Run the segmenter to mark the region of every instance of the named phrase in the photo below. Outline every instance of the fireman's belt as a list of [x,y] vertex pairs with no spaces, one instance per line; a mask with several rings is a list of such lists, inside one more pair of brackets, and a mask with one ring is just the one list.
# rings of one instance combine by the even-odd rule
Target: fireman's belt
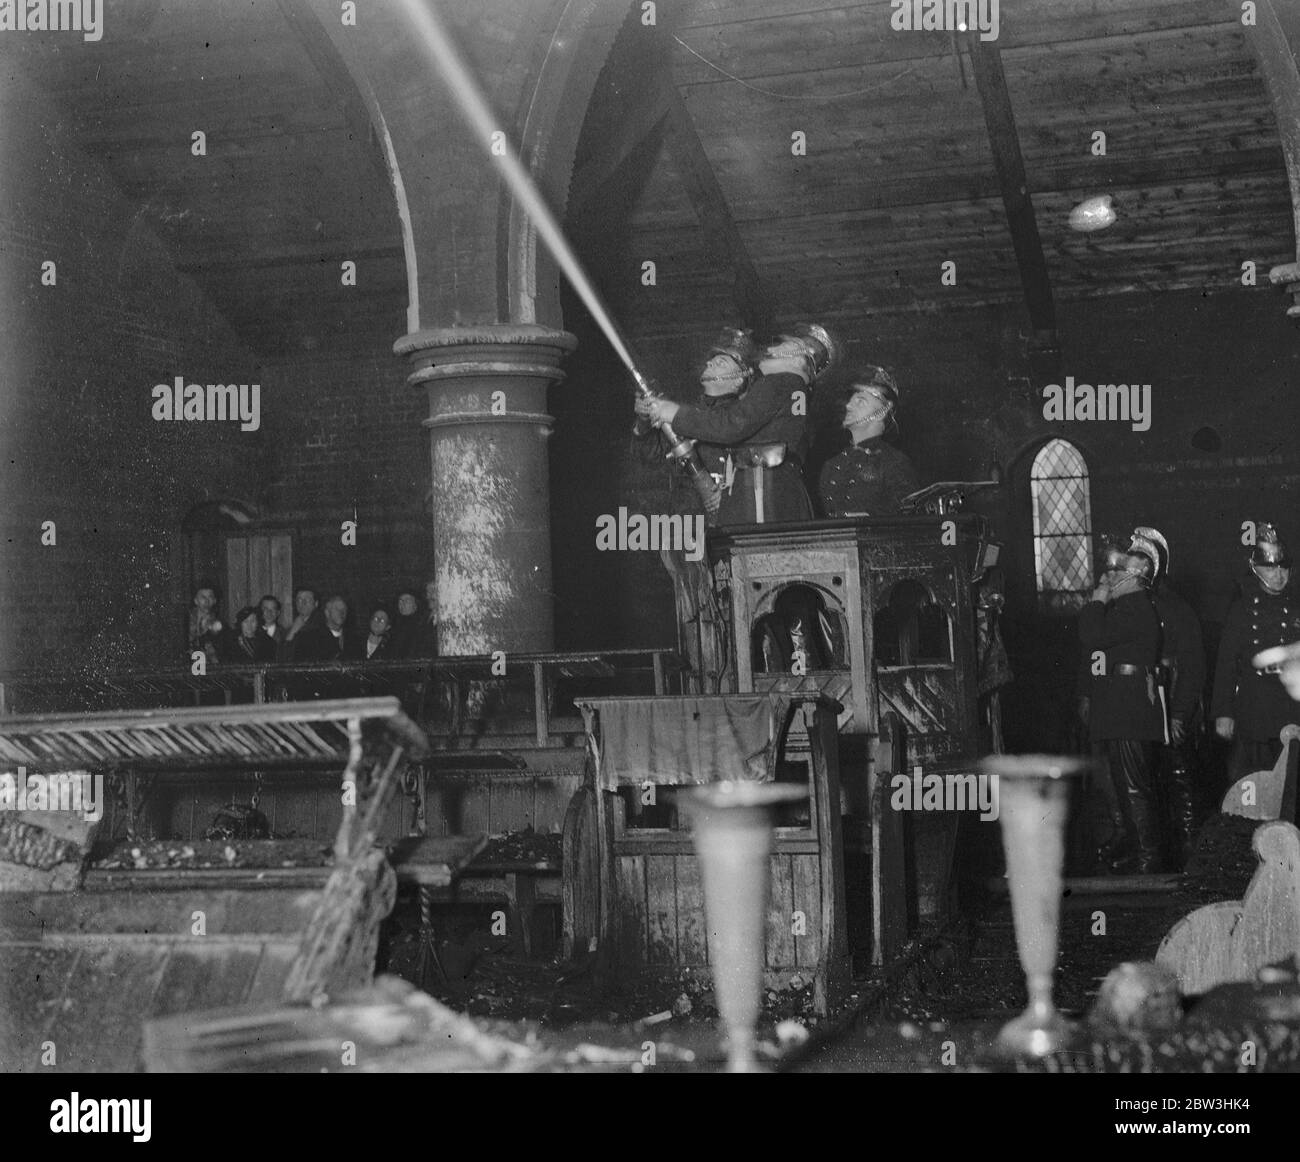
[[744,445],[726,450],[738,468],[774,468],[787,461],[787,446],[783,444],[774,445]]

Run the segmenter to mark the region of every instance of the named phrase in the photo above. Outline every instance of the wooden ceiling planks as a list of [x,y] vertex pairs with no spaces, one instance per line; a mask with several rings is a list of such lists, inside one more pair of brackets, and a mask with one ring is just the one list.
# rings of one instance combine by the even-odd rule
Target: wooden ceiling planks
[[[178,266],[196,279],[247,343],[267,356],[304,335],[339,329],[339,262],[351,257],[382,302],[374,313],[395,336],[401,331],[407,284],[397,217],[385,176],[377,171],[367,138],[358,134],[353,113],[292,30],[276,0],[257,0],[248,4],[180,4],[130,33],[119,23],[89,52],[45,48],[38,37],[18,44],[27,74],[65,110],[84,149],[106,166],[117,186],[169,247]],[[207,155],[196,159],[189,148],[194,130],[205,132]],[[357,315],[371,316],[369,297],[354,294],[350,301]]]
[[[792,99],[778,100],[728,78],[679,46],[675,59],[677,80],[759,274],[778,299],[786,273],[802,274],[806,309],[832,317],[1012,302],[1022,293],[969,59],[963,59],[966,89],[947,34],[897,34],[888,29],[889,5],[755,0],[741,8],[724,0],[699,0],[682,26],[681,39],[731,74]],[[1290,202],[1273,115],[1253,56],[1231,12],[1218,0],[1002,0],[1000,48],[1050,275],[1059,299],[1169,288],[1233,286],[1242,256],[1256,254],[1287,226]],[[632,210],[632,249],[658,255],[661,271],[687,259],[696,242],[676,238],[681,211],[661,162]],[[1122,220],[1096,239],[1069,230],[1068,213],[1079,200],[1101,190],[1113,194]],[[678,302],[684,332],[699,314],[692,294],[683,287]],[[958,286],[938,286],[939,257],[958,261]],[[798,127],[808,135],[807,157],[791,156],[789,134]],[[646,325],[663,335],[667,313],[660,302]],[[1092,133],[1107,132],[1107,155],[1091,155]],[[797,100],[820,93],[847,94],[834,100]]]
[[[909,311],[1018,299],[1019,284],[970,62],[956,60],[948,33],[894,33],[888,0],[854,3],[796,0],[698,0],[681,10],[680,39],[727,72],[791,98],[840,94],[835,100],[776,100],[729,79],[677,44],[672,51],[675,79],[744,246],[772,297],[806,313]],[[244,11],[225,5],[181,5],[156,17],[146,36],[106,38],[92,55],[51,49],[35,38],[21,51],[35,78],[73,112],[85,142],[200,283],[263,351],[338,321],[343,310],[330,275],[351,244],[370,281],[366,318],[400,317],[406,294],[395,211],[337,97],[292,32],[275,0],[261,0]],[[1001,0],[999,48],[1057,299],[1149,288],[1218,285],[1232,255],[1282,252],[1291,208],[1276,128],[1253,54],[1224,0]],[[593,249],[621,265],[595,272],[638,335],[694,326],[702,312],[732,318],[730,275],[708,263],[695,210],[671,156],[661,148],[653,166],[630,166],[642,189],[599,198],[571,223],[578,234],[612,203],[632,203],[616,226],[627,244]],[[1099,190],[1113,194],[1121,221],[1094,240],[1065,226],[1070,206]],[[592,118],[636,110],[637,92],[598,93]],[[938,249],[960,262],[958,287],[935,287]],[[636,275],[645,257],[659,262],[659,287],[642,294]],[[188,154],[189,132],[205,130],[210,154],[199,166]],[[1101,128],[1109,137],[1106,157],[1090,156],[1091,134]],[[808,157],[791,156],[790,132],[808,134]],[[609,83],[629,88],[626,70]]]
[[[809,0],[747,0],[740,6],[733,0],[696,0],[680,24],[681,39],[734,74],[772,75],[784,60],[786,69],[809,46],[820,46],[830,38],[817,36],[818,29],[834,30],[835,51],[854,52],[862,61],[903,60],[947,52],[948,32],[911,31],[901,34],[891,27],[891,0],[830,4]],[[998,42],[1004,53],[1022,47],[1133,36],[1173,29],[1237,25],[1236,19],[1220,0],[1001,0]],[[721,52],[720,58],[702,51],[705,42]],[[695,75],[680,74],[679,81],[690,84]],[[698,62],[698,67],[711,72],[705,64]]]

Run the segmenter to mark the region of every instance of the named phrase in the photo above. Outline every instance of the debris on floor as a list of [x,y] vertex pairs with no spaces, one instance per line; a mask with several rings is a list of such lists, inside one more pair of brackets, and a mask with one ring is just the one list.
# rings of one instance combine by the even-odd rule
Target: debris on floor
[[94,869],[117,870],[207,869],[222,868],[262,869],[298,867],[309,868],[330,867],[333,862],[332,846],[313,839],[248,840],[228,839],[183,841],[179,840],[135,840],[125,839],[97,853],[90,866]]

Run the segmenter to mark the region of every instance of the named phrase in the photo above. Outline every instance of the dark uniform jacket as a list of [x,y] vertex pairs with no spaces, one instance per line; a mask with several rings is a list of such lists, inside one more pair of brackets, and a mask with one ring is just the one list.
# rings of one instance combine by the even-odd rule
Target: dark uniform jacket
[[1236,737],[1255,741],[1276,740],[1282,727],[1289,723],[1300,722],[1300,707],[1291,700],[1276,674],[1259,672],[1251,665],[1251,658],[1260,650],[1294,641],[1300,636],[1300,602],[1289,583],[1280,595],[1269,594],[1257,585],[1252,593],[1235,601],[1229,610],[1220,642],[1211,705],[1211,718],[1229,717],[1234,719]]
[[[726,483],[728,455],[728,448],[724,445],[699,440],[696,450],[706,471],[722,484]],[[738,392],[720,396],[702,396],[696,405],[706,413],[720,407],[731,407],[738,403],[743,393]]]
[[1170,702],[1170,715],[1185,722],[1191,717],[1203,695],[1206,677],[1206,665],[1200,621],[1192,607],[1175,591],[1162,584],[1154,593],[1154,602],[1162,627],[1162,663],[1174,671]]
[[877,436],[849,446],[827,462],[820,473],[820,492],[826,516],[833,517],[865,513],[874,516],[893,515],[899,511],[901,499],[921,488],[915,469],[907,455]]
[[[1161,627],[1156,611],[1148,592],[1140,590],[1105,603],[1093,600],[1084,605],[1078,617],[1079,639],[1089,663],[1089,682],[1085,689],[1091,700],[1089,727],[1093,742],[1111,740],[1164,741],[1164,712],[1158,696],[1152,672],[1160,659]],[[1091,654],[1100,651],[1104,657],[1104,675],[1091,674]],[[1137,666],[1137,674],[1118,673],[1120,666]]]
[[[729,449],[737,465],[732,490],[723,492],[718,521],[720,525],[751,524],[757,519],[754,480],[756,471],[763,474],[765,522],[808,520],[814,515],[802,473],[808,443],[806,415],[795,414],[796,392],[807,393],[811,390],[801,377],[790,372],[759,376],[743,395],[718,398],[714,405],[681,405],[671,426],[678,435],[718,447],[700,449],[707,470],[712,472]],[[754,469],[744,465],[744,448],[783,445],[786,450],[784,462],[776,468]]]

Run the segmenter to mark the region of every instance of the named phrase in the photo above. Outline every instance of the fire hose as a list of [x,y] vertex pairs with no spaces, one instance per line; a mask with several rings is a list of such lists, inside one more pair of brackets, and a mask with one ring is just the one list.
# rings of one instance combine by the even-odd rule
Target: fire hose
[[[667,458],[674,460],[689,478],[704,506],[708,523],[713,524],[719,510],[721,499],[721,490],[716,480],[706,470],[696,447],[696,441],[679,437],[668,422],[657,425],[668,445]],[[638,395],[645,399],[653,401],[663,398],[642,374],[634,368],[632,373]]]
[[[628,347],[555,218],[513,148],[507,143],[501,152],[489,145],[499,137],[499,120],[493,116],[481,90],[455,48],[433,4],[425,0],[401,0],[409,21],[460,113],[536,229],[539,236],[634,379],[638,393],[645,398],[659,398],[642,372],[637,368]],[[720,490],[703,465],[693,441],[680,439],[667,423],[659,426],[669,443],[669,456],[683,467],[703,501],[711,521],[720,504]]]

